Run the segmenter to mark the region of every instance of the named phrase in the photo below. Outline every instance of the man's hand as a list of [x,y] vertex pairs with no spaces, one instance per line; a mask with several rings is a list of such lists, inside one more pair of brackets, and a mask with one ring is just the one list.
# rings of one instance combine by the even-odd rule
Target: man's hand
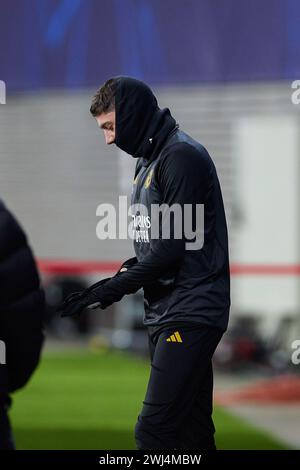
[[71,316],[75,316],[80,314],[86,308],[98,308],[96,307],[105,308],[103,303],[101,303],[100,287],[111,278],[105,278],[88,288],[80,292],[76,292],[69,295],[56,310],[61,313],[61,317]]
[[117,271],[117,276],[120,273],[128,271],[127,270],[127,269],[136,264],[138,261],[136,257],[132,257],[124,262],[121,266],[118,272]]
[[[101,293],[101,287],[112,278],[106,278],[94,284],[88,288],[80,292],[76,292],[69,295],[56,310],[61,312],[61,317],[71,316],[75,316],[81,314],[84,309],[87,308],[91,309],[99,307],[104,309],[112,303],[107,301]],[[129,268],[138,262],[136,257],[132,257],[124,262],[115,276],[121,276],[123,272],[126,272],[128,268]]]

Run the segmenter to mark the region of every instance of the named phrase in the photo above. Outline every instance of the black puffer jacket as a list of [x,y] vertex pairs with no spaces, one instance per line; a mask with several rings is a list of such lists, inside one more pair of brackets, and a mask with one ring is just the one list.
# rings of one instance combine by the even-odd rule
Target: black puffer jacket
[[23,386],[27,382],[37,365],[39,360],[43,339],[43,329],[44,293],[40,286],[40,280],[32,252],[27,243],[26,235],[12,214],[0,200],[0,340],[4,341],[6,348],[6,365],[0,364],[0,401],[6,398],[7,394]]

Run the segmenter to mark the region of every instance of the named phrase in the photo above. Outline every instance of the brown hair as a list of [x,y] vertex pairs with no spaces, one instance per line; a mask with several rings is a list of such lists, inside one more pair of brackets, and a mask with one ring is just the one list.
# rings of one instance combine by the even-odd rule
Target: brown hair
[[96,92],[92,99],[90,110],[91,113],[95,118],[103,113],[107,113],[115,109],[115,103],[116,83],[117,85],[116,79],[113,78],[106,81]]

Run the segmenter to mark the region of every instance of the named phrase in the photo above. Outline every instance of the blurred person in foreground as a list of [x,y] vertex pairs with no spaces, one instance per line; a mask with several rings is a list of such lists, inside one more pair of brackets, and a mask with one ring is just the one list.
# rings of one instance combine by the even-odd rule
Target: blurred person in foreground
[[[86,307],[106,307],[141,288],[144,290],[144,323],[148,330],[151,362],[151,371],[145,399],[135,427],[137,449],[215,449],[214,434],[215,430],[212,418],[212,401],[213,383],[212,356],[228,324],[230,305],[230,286],[227,229],[221,191],[214,163],[204,147],[181,130],[168,109],[159,109],[156,97],[145,83],[129,77],[116,77],[107,81],[95,94],[90,110],[98,125],[104,132],[106,143],[113,144],[137,159],[132,192],[131,209],[135,231],[134,247],[136,256],[125,262],[115,276],[101,281],[82,292],[74,293],[60,306],[64,316],[79,314]],[[179,205],[184,214],[184,205],[189,204],[192,208],[188,222],[195,229],[197,204],[204,204],[204,244],[197,249],[189,249],[184,235],[177,239],[174,218],[163,212],[162,221],[171,229],[168,238],[163,238],[160,225],[159,237],[151,238],[150,226],[159,222],[141,214],[138,207],[145,207],[150,215],[153,204],[165,204],[171,211],[173,205]]]
[[8,411],[12,401],[10,394],[24,386],[30,378],[38,363],[43,342],[43,334],[42,323],[44,307],[44,294],[41,288],[37,268],[30,248],[27,243],[26,235],[15,218],[0,200],[0,274],[1,278],[0,289],[0,336],[1,344],[5,346],[5,359],[0,365],[0,450],[13,450],[15,446],[8,415]]

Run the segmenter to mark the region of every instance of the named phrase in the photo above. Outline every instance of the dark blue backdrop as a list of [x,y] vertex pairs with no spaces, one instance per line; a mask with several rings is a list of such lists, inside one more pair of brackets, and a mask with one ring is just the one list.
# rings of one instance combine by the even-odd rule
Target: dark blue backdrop
[[284,79],[300,78],[300,0],[0,0],[0,79],[6,81],[8,90],[59,87],[97,86],[111,75],[122,74],[132,75],[153,83],[164,83]]

